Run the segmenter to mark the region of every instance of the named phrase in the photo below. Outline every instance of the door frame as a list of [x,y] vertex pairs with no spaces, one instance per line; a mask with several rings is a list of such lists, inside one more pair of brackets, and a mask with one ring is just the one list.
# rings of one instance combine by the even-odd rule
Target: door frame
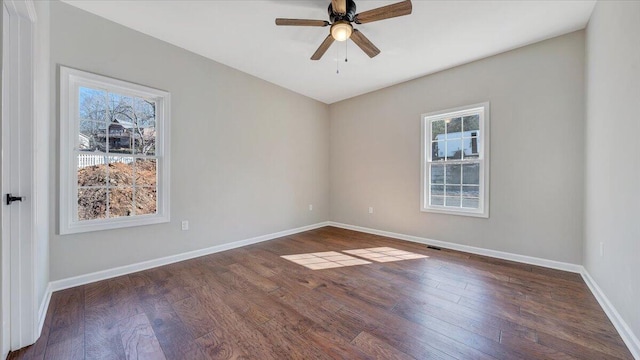
[[[16,350],[33,343],[39,337],[38,314],[39,305],[36,299],[34,218],[36,204],[34,166],[35,161],[34,142],[35,118],[35,60],[36,9],[33,0],[2,0],[7,11],[3,16],[3,27],[8,30],[8,34],[3,31],[2,98],[2,191],[3,200],[7,191],[23,197],[23,202],[9,206],[2,202],[2,217],[2,354],[4,357],[9,350]],[[18,145],[15,145],[17,133]],[[19,216],[19,220],[15,221],[15,216]]]

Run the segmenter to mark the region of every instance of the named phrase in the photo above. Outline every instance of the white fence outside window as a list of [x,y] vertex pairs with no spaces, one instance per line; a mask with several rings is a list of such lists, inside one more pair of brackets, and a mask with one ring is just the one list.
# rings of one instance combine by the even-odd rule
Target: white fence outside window
[[[78,168],[84,168],[86,167],[105,164],[107,161],[107,156],[101,155],[96,155],[82,154],[78,156]],[[109,163],[122,163],[129,164],[133,162],[133,157],[115,157],[109,156]]]

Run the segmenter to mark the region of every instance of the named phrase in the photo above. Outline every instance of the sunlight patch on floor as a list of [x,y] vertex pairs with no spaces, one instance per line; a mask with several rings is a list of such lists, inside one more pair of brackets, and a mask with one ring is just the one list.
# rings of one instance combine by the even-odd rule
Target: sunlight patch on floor
[[342,251],[345,253],[351,254],[359,257],[378,262],[387,262],[414,259],[428,258],[428,256],[387,247],[378,247],[376,248],[371,248],[348,250]]
[[369,248],[349,250],[345,250],[342,252],[357,256],[355,257],[343,254],[335,251],[286,255],[280,257],[313,270],[334,268],[357,265],[371,264],[371,262],[359,258],[362,258],[377,262],[387,262],[414,259],[428,258],[428,256],[387,247],[379,247],[375,248]]
[[371,262],[346,255],[333,251],[328,252],[308,253],[304,254],[288,255],[280,256],[283,258],[313,270],[325,269],[357,265],[370,264]]

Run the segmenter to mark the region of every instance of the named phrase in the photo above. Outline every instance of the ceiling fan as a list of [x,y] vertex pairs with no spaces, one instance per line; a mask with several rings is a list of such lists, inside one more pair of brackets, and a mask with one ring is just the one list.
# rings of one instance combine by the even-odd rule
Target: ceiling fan
[[407,0],[363,12],[356,14],[356,3],[352,0],[332,0],[328,8],[328,12],[330,21],[321,20],[293,19],[277,18],[275,21],[276,25],[283,26],[310,26],[323,27],[330,26],[330,33],[312,56],[310,60],[319,60],[329,48],[334,41],[345,41],[349,38],[371,58],[379,54],[381,51],[358,30],[353,28],[352,23],[361,24],[412,14],[412,5],[411,0]]

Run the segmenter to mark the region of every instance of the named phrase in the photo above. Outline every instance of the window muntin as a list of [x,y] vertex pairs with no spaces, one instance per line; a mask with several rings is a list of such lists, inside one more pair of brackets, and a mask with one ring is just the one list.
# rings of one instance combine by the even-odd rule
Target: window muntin
[[487,147],[488,137],[488,113],[489,103],[442,111],[423,115],[423,172],[421,210],[474,216],[488,217],[488,173],[487,169],[488,157]]
[[168,148],[169,96],[166,92],[61,66],[61,233],[82,232],[165,222],[169,220]]

